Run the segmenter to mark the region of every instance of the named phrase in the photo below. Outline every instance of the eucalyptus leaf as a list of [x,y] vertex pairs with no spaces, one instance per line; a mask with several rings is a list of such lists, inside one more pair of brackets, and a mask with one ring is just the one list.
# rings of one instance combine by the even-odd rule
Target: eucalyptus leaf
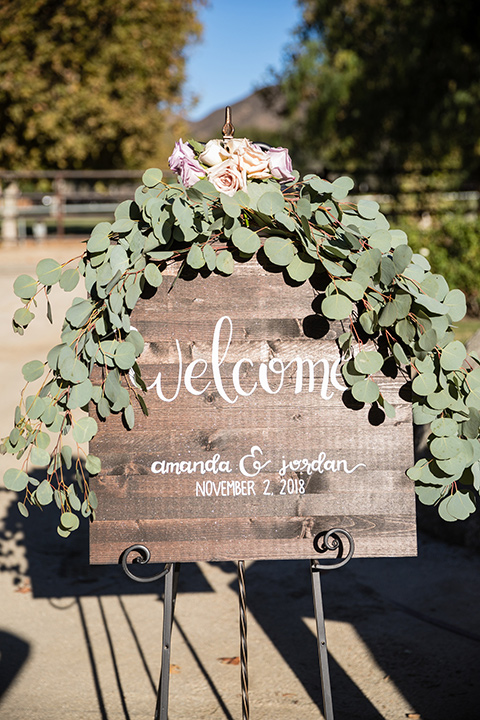
[[23,491],[27,487],[29,480],[29,476],[24,471],[17,469],[10,468],[6,470],[3,476],[3,480],[4,484],[7,489],[19,492]]
[[13,288],[16,296],[23,299],[29,299],[33,298],[37,291],[37,281],[29,275],[22,274],[15,280]]
[[158,267],[155,263],[148,263],[145,267],[143,273],[145,278],[150,286],[155,287],[155,288],[160,286],[163,280],[162,274]]
[[216,257],[216,267],[218,271],[226,275],[231,275],[233,272],[235,263],[232,254],[227,250],[222,250]]
[[292,261],[296,253],[295,247],[289,238],[269,237],[264,244],[264,251],[268,258],[275,264],[281,266],[288,266]]
[[331,319],[342,320],[350,316],[352,309],[352,301],[345,296],[338,293],[336,293],[325,298],[322,303],[322,312],[326,317]]
[[39,281],[43,284],[48,286],[56,284],[60,280],[62,273],[62,267],[56,260],[49,258],[44,258],[36,265],[36,270]]
[[442,350],[440,357],[440,364],[443,369],[447,371],[451,371],[459,369],[462,365],[466,357],[467,352],[463,343],[459,341],[453,341],[446,345]]
[[352,387],[351,391],[354,398],[360,402],[367,403],[374,403],[379,397],[380,392],[378,386],[375,382],[368,378],[357,383]]
[[44,372],[45,366],[43,362],[37,360],[33,360],[23,365],[22,369],[22,373],[24,377],[27,382],[32,382],[42,376]]
[[354,364],[357,371],[366,375],[372,375],[379,371],[383,365],[384,359],[382,355],[377,351],[370,351],[362,350],[354,357]]
[[94,437],[99,427],[93,417],[88,416],[86,417],[82,417],[74,424],[72,433],[74,440],[78,443],[82,443],[89,442]]

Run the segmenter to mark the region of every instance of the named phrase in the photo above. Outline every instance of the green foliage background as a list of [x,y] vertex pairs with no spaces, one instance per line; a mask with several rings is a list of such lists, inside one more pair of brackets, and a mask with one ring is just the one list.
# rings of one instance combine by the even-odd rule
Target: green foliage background
[[457,214],[448,214],[436,219],[429,228],[422,228],[417,221],[410,218],[402,218],[398,224],[408,233],[410,245],[417,252],[426,253],[433,272],[442,274],[446,279],[451,287],[457,287],[462,289],[466,295],[468,313],[473,316],[480,316],[480,220],[476,218],[470,218]]
[[170,109],[182,103],[182,86],[184,79],[184,47],[199,36],[200,28],[195,11],[201,0],[50,0],[18,0],[0,3],[0,168],[12,170],[64,168],[138,168],[154,161],[163,161],[179,131],[179,121]]
[[450,2],[446,0],[336,0],[299,0],[303,13],[303,19],[281,80],[281,87],[287,98],[295,147],[305,166],[307,154],[317,153],[327,166],[351,172],[367,167],[392,172],[419,167],[458,171],[458,181],[478,174],[480,155],[480,82],[478,70],[480,63],[480,28],[477,2],[473,0]]

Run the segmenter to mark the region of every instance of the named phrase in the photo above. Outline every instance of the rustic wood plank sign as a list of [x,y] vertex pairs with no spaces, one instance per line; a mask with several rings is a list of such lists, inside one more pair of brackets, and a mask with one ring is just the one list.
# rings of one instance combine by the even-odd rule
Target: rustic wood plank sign
[[117,562],[121,553],[134,542],[148,545],[153,562],[314,557],[313,540],[317,533],[341,526],[354,536],[357,557],[415,555],[416,547],[414,484],[404,475],[412,462],[413,448],[410,404],[399,396],[404,377],[378,379],[388,401],[397,409],[395,419],[368,418],[368,408],[350,408],[340,372],[336,330],[318,313],[317,291],[308,282],[298,288],[285,283],[282,274],[269,272],[254,261],[237,266],[233,275],[178,280],[171,289],[173,277],[168,275],[153,298],[139,302],[131,318],[147,342],[138,363],[147,384],[148,418],[138,410],[134,429],[126,433],[119,416],[109,416],[91,446],[91,451],[102,458],[103,471],[92,484],[100,500],[96,519],[91,528],[91,562],[100,563]]

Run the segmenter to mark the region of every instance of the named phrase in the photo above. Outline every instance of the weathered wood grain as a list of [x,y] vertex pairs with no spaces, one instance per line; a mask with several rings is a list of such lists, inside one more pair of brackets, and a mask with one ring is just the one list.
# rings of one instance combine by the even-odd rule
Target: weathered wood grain
[[352,402],[334,365],[339,357],[335,339],[343,330],[340,323],[329,323],[319,313],[318,292],[308,283],[296,288],[285,284],[281,273],[269,273],[255,263],[245,263],[229,279],[218,276],[176,282],[171,292],[168,278],[153,298],[140,301],[132,316],[132,324],[144,334],[146,345],[139,362],[147,387],[148,418],[137,408],[134,430],[126,432],[118,415],[108,417],[89,450],[102,458],[103,472],[91,483],[100,499],[96,520],[91,527],[91,563],[117,562],[122,550],[135,543],[147,543],[154,561],[175,561],[314,557],[313,540],[317,533],[339,526],[351,531],[356,543],[356,556],[412,555],[416,552],[414,491],[405,473],[413,458],[410,404],[398,393],[406,381],[400,372],[395,378],[379,375],[378,381],[385,398],[396,407],[396,418],[392,420]]

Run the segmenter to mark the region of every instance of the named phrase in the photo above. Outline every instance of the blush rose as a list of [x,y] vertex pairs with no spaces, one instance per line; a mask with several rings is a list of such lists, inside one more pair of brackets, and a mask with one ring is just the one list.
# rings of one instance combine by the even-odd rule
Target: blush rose
[[237,191],[246,189],[246,172],[234,158],[232,157],[214,166],[207,171],[207,175],[208,179],[218,191],[230,196],[233,196]]

